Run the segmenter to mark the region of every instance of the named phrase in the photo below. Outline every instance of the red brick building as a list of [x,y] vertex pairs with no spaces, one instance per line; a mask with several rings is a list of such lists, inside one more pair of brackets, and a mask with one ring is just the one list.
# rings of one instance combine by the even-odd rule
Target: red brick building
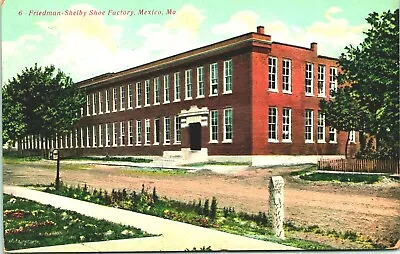
[[[270,35],[265,35],[263,27],[257,27],[257,33],[249,33],[213,44],[116,73],[110,73],[79,82],[79,86],[87,91],[87,104],[82,110],[82,118],[72,133],[47,144],[74,151],[80,155],[165,155],[172,151],[182,152],[184,157],[211,155],[333,155],[344,154],[347,133],[339,133],[325,125],[324,117],[319,111],[319,100],[330,96],[330,89],[336,87],[337,59],[318,55],[316,43],[311,43],[310,48],[301,47],[272,41]],[[353,132],[350,147],[353,151],[356,147],[356,134]]]

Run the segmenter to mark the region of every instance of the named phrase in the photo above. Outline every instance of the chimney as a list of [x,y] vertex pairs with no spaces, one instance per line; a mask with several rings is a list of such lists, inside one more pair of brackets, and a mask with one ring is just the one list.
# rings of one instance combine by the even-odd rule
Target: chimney
[[317,52],[317,43],[316,42],[312,42],[311,45],[311,50]]
[[264,26],[257,26],[257,33],[261,34],[265,34],[264,31]]

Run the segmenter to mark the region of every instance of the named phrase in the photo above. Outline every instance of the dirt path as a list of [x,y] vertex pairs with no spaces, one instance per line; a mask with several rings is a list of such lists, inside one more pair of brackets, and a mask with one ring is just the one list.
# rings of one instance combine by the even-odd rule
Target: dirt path
[[[70,184],[86,183],[90,186],[103,189],[124,188],[140,190],[142,184],[149,188],[156,187],[159,195],[174,199],[189,201],[208,198],[215,196],[220,207],[231,206],[238,210],[250,212],[267,211],[268,194],[267,185],[270,175],[283,175],[286,181],[285,196],[286,217],[293,220],[297,223],[307,225],[318,225],[322,228],[328,230],[334,229],[341,232],[349,230],[358,232],[388,246],[392,245],[400,236],[399,230],[400,226],[399,214],[400,210],[400,184],[395,181],[370,185],[358,184],[312,183],[289,177],[290,168],[260,169],[251,169],[227,175],[223,175],[206,172],[173,175],[158,172],[148,173],[120,167],[101,166],[97,165],[88,170],[64,170],[61,175],[63,182]],[[42,168],[39,163],[32,163],[28,165],[5,165],[4,174],[4,183],[9,184],[48,183],[54,180],[54,171],[48,168]],[[297,166],[297,170],[302,168]]]

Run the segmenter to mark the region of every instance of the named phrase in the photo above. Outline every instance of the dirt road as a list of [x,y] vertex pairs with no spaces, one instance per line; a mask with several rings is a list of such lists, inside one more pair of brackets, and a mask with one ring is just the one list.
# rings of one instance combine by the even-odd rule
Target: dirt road
[[[399,217],[400,207],[400,182],[391,181],[370,185],[364,184],[316,183],[296,179],[289,175],[290,171],[303,169],[301,167],[262,169],[251,168],[229,175],[216,174],[208,171],[201,171],[196,173],[176,174],[136,171],[131,168],[111,166],[90,165],[76,169],[70,165],[61,174],[62,181],[68,184],[81,184],[86,183],[90,186],[109,190],[116,188],[140,189],[142,184],[149,188],[156,187],[159,195],[174,199],[189,201],[208,198],[217,197],[219,207],[231,206],[238,210],[250,212],[267,211],[268,197],[268,191],[267,186],[269,177],[273,175],[282,175],[285,179],[285,216],[299,224],[306,225],[317,225],[324,229],[344,232],[348,230],[357,232],[387,246],[392,246],[400,237],[400,221]],[[26,164],[9,164],[4,166],[4,184],[51,183],[54,179],[54,167],[40,163],[32,163]],[[342,242],[327,242],[337,247],[344,247]]]

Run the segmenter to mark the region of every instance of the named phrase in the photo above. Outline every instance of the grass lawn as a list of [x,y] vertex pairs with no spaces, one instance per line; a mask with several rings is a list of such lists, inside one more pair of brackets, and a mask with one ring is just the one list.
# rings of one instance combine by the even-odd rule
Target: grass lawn
[[385,176],[373,174],[361,174],[339,173],[320,173],[318,172],[316,173],[300,175],[300,178],[304,180],[315,181],[330,181],[335,182],[356,183],[364,183],[371,184],[379,182],[383,180]]
[[113,223],[103,220],[99,220],[70,211],[55,208],[51,206],[42,204],[25,199],[11,196],[3,193],[3,205],[4,237],[6,250],[12,250],[48,246],[86,242],[120,239],[145,237],[152,236],[136,228]]
[[202,162],[196,163],[186,164],[183,166],[197,167],[201,167],[209,165],[229,166],[250,166],[251,164],[251,162],[242,162],[224,161],[225,162],[217,161],[210,161],[206,162]]

